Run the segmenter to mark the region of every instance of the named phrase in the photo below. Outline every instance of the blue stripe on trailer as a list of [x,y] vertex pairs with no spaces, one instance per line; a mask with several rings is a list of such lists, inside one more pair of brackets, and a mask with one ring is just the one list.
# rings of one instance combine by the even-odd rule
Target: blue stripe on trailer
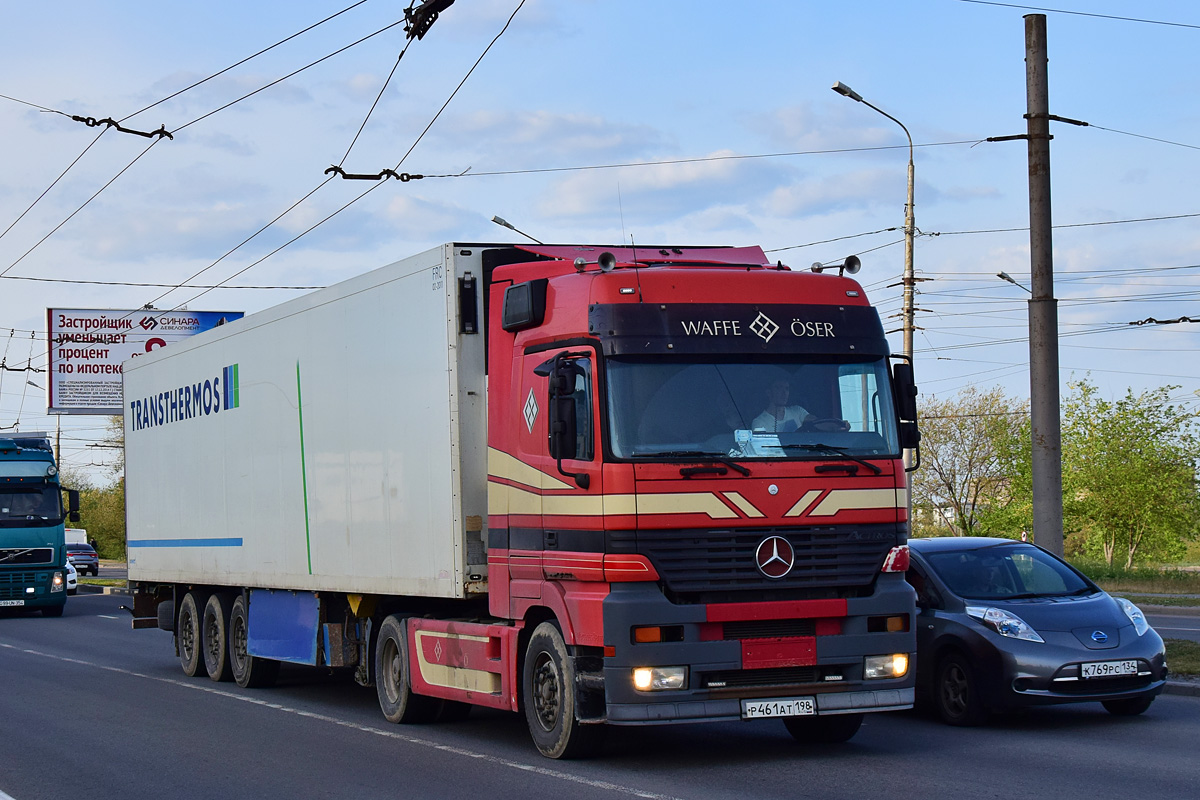
[[153,548],[184,547],[243,547],[243,538],[194,538],[192,539],[160,539],[128,540],[126,546],[130,548],[144,547]]

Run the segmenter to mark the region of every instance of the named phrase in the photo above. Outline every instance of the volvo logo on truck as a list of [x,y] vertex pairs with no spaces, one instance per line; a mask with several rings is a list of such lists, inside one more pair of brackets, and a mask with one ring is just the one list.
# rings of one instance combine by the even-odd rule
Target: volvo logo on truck
[[139,431],[199,417],[212,415],[239,407],[240,403],[238,368],[237,364],[222,368],[221,374],[180,387],[170,389],[130,402],[132,431]]

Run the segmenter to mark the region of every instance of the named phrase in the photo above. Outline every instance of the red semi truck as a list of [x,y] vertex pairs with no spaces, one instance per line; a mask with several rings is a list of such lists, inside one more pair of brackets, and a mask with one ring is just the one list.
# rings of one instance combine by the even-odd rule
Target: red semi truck
[[351,669],[360,683],[375,686],[383,713],[392,723],[450,719],[477,705],[523,712],[538,750],[554,759],[588,753],[608,726],[779,718],[802,741],[842,741],[854,735],[865,713],[908,708],[913,703],[914,597],[903,576],[908,561],[904,447],[916,447],[915,389],[909,364],[891,362],[880,319],[853,278],[773,266],[759,248],[541,246],[452,243],[237,321],[125,365],[128,534],[135,626],[172,629],[183,671],[253,687],[271,683],[281,661]]

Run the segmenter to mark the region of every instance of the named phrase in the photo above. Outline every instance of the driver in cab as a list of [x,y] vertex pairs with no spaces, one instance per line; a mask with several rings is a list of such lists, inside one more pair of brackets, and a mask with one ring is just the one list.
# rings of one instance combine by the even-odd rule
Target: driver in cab
[[794,432],[807,425],[811,429],[830,431],[849,431],[849,423],[843,420],[833,420],[817,418],[800,405],[789,405],[790,391],[790,383],[785,380],[776,380],[767,389],[767,405],[764,411],[753,420],[752,425],[753,430],[775,433]]

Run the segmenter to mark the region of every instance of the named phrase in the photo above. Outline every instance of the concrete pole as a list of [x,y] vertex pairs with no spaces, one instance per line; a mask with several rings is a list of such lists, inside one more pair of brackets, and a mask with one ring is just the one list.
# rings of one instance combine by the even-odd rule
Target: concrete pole
[[1029,305],[1030,394],[1031,398],[1033,509],[1033,538],[1037,544],[1058,555],[1063,555],[1062,473],[1057,306],[1053,284],[1050,151],[1046,19],[1044,14],[1025,15],[1027,91],[1027,123],[1032,290]]

